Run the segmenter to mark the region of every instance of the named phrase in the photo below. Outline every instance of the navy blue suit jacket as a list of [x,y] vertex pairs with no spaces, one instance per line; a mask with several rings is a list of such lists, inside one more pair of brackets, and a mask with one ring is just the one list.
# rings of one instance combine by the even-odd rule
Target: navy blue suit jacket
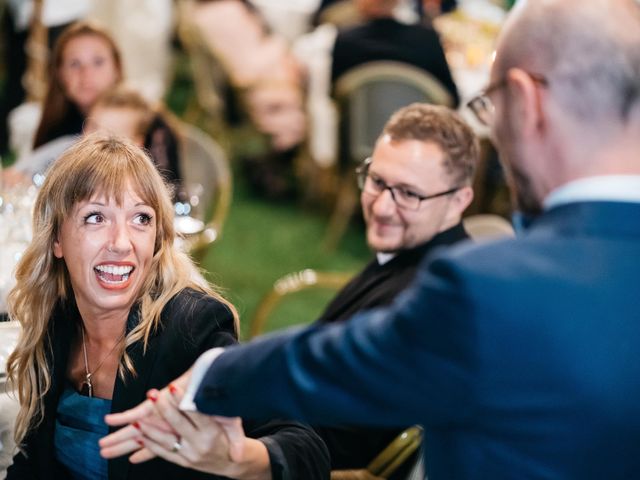
[[454,248],[423,264],[413,286],[388,309],[366,312],[345,323],[290,332],[226,351],[211,366],[195,398],[199,409],[208,413],[263,417],[281,415],[293,416],[313,423],[424,424],[426,431],[426,467],[430,480],[523,478],[566,479],[640,478],[640,302],[638,279],[640,272],[640,203],[586,202],[557,207],[541,215],[520,238],[483,245]]

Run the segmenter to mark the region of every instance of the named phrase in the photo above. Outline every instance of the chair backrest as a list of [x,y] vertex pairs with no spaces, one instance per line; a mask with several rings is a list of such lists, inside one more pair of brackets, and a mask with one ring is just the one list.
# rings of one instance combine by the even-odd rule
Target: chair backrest
[[418,450],[421,444],[423,436],[423,429],[419,425],[415,425],[406,429],[402,432],[381,452],[371,461],[367,467],[367,471],[376,477],[387,478],[399,468],[412,454]]
[[[212,128],[215,132],[221,129],[225,113],[224,90],[227,83],[226,75],[218,59],[214,56],[203,38],[199,28],[193,21],[196,10],[195,2],[191,0],[178,1],[178,19],[177,33],[188,57],[192,75],[196,100],[195,104],[212,120]],[[194,116],[193,112],[187,111],[185,115]]]
[[471,238],[475,241],[488,241],[499,238],[514,237],[515,233],[511,223],[499,215],[491,214],[477,214],[463,218],[463,224],[465,229]]
[[48,44],[48,27],[42,22],[42,16],[44,4],[44,0],[34,0],[32,10],[32,19],[29,28],[29,32],[24,50],[27,58],[27,66],[23,76],[22,81],[26,91],[26,97],[28,101],[40,102],[44,100],[47,92],[48,78],[48,59],[50,50]]
[[358,162],[371,155],[375,142],[392,113],[402,107],[415,102],[429,103],[449,106],[453,106],[453,97],[434,76],[423,70],[405,63],[393,61],[376,61],[365,63],[353,68],[338,78],[335,85],[334,94],[339,106],[341,119],[341,157]]
[[329,23],[341,28],[352,27],[363,22],[363,19],[357,8],[351,0],[339,0],[331,3],[322,9],[318,16],[318,24],[321,25],[327,23]]
[[282,277],[275,281],[270,291],[263,296],[251,321],[249,335],[250,339],[264,332],[267,321],[270,315],[274,310],[285,298],[303,290],[316,289],[320,289],[336,291],[343,287],[352,277],[353,273],[337,272],[323,272],[310,269],[306,269],[301,271],[290,273]]
[[189,197],[195,195],[199,198],[198,205],[195,205],[192,216],[204,223],[204,229],[196,234],[186,238],[187,250],[197,259],[201,259],[207,246],[220,236],[230,205],[232,194],[232,177],[226,153],[211,137],[192,125],[180,123],[179,128],[180,140],[180,165],[184,190]]

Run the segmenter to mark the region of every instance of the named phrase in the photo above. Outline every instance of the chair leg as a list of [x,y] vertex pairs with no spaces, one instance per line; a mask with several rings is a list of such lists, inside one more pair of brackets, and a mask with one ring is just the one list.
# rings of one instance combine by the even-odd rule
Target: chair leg
[[342,179],[335,206],[329,221],[327,229],[323,241],[323,248],[327,251],[334,251],[342,238],[355,211],[357,204],[357,191],[352,177],[348,176]]

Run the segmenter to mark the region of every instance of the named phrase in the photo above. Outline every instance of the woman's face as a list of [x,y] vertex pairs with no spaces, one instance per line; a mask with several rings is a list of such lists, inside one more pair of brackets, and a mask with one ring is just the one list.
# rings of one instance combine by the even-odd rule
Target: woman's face
[[137,196],[130,184],[123,198],[123,204],[118,206],[115,199],[97,195],[78,203],[70,216],[63,221],[58,237],[54,244],[54,255],[58,258],[63,258],[68,269],[77,305],[83,317],[92,315],[96,317],[118,314],[126,315],[135,301],[151,267],[156,235],[156,211]]
[[101,37],[94,35],[81,35],[70,40],[65,46],[62,53],[62,61],[58,71],[60,81],[67,96],[85,115],[100,95],[115,85],[119,79],[119,72],[109,44]]

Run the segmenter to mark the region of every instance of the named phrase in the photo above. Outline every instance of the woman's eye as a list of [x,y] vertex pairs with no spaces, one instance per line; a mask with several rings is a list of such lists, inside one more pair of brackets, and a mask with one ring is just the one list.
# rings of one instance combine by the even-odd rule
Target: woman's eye
[[151,224],[152,220],[153,217],[150,215],[145,213],[141,213],[137,215],[136,215],[134,219],[134,223],[138,225],[147,225]]
[[98,224],[103,222],[104,218],[102,214],[97,212],[92,212],[84,217],[84,222],[87,224]]

